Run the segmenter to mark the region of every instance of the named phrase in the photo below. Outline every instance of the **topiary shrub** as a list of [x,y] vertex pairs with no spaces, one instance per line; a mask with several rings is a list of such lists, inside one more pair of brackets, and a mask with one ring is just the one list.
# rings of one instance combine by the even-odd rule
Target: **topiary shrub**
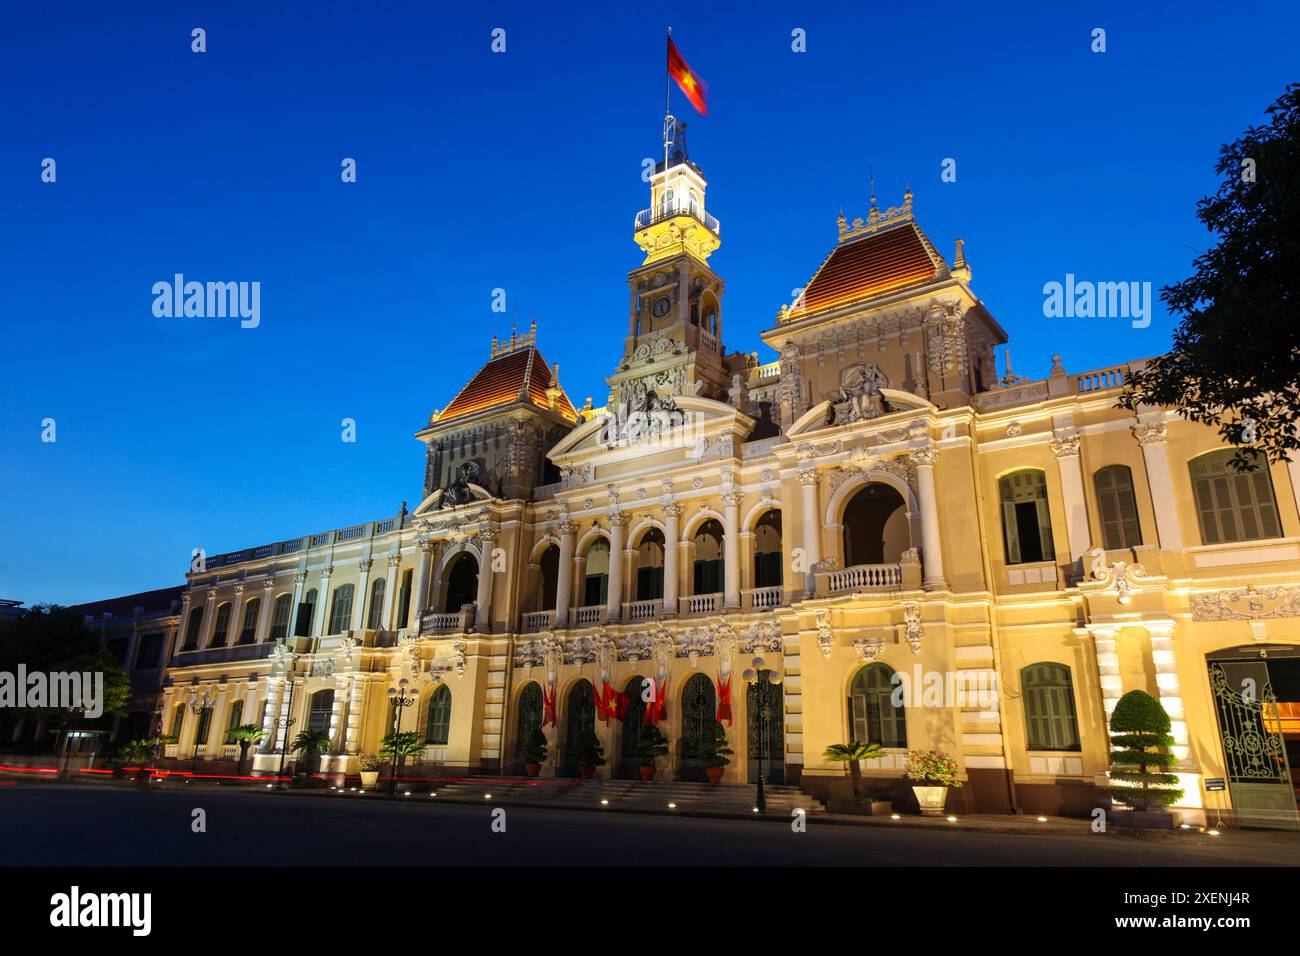
[[1107,789],[1113,800],[1140,811],[1155,807],[1166,807],[1178,802],[1185,792],[1177,786],[1178,776],[1165,771],[1176,762],[1176,757],[1166,750],[1175,743],[1170,733],[1171,724],[1170,717],[1158,701],[1144,692],[1134,690],[1124,695],[1117,704],[1110,720],[1112,750],[1110,757],[1112,783]]

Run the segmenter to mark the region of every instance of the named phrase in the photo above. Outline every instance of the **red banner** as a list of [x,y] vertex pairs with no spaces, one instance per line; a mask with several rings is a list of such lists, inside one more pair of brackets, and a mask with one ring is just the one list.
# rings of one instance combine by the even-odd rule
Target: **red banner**
[[556,726],[555,692],[556,693],[553,686],[548,694],[546,686],[543,686],[543,705],[544,709],[543,718],[541,726]]
[[725,720],[728,727],[732,727],[733,719],[731,707],[731,676],[729,673],[725,682],[719,677],[717,681],[718,699],[718,706],[715,720],[721,722]]

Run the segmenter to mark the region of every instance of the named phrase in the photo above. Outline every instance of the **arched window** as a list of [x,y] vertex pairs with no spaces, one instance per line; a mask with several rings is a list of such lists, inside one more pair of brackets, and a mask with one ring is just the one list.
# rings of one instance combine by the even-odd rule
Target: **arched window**
[[910,545],[910,532],[904,499],[892,486],[874,481],[858,490],[845,507],[842,520],[843,526],[844,564],[848,567],[899,562],[902,554]]
[[1055,554],[1051,530],[1045,474],[1041,470],[1025,469],[1004,476],[998,481],[1003,514],[1004,541],[1007,564],[1036,563],[1054,560]]
[[709,519],[703,523],[696,533],[694,539],[694,552],[693,575],[694,593],[698,595],[718,593],[724,589],[724,533],[721,524],[715,519]]
[[1102,529],[1103,545],[1108,550],[1138,547],[1142,542],[1136,502],[1130,469],[1122,465],[1112,465],[1099,469],[1094,476],[1094,485]]
[[642,537],[637,549],[636,601],[662,599],[664,592],[664,569],[665,543],[663,534],[656,528],[651,528]]
[[310,636],[313,623],[314,611],[317,598],[317,590],[313,588],[307,591],[302,602],[298,605],[295,632],[295,636]]
[[179,702],[174,708],[172,721],[169,735],[174,738],[178,743],[182,732],[185,712],[185,705]]
[[199,604],[191,609],[188,617],[183,648],[185,650],[196,650],[201,629],[204,610],[203,604]]
[[244,703],[242,699],[234,701],[231,707],[227,727],[227,735],[225,741],[226,744],[234,744],[236,742],[231,735],[233,731],[241,725],[242,721]]
[[538,585],[536,610],[551,610],[556,608],[556,602],[558,586],[559,556],[559,550],[556,546],[552,545],[545,549],[538,563]]
[[242,624],[238,640],[238,644],[249,644],[254,643],[261,602],[260,598],[254,597],[246,602],[244,611]]
[[610,557],[609,544],[603,539],[598,539],[588,550],[585,570],[583,606],[600,605],[606,603],[608,594],[608,577]]
[[681,710],[681,737],[679,743],[679,773],[682,779],[699,781],[707,779],[702,748],[706,733],[711,731],[716,712],[716,698],[712,678],[698,672],[688,679],[683,687]]
[[210,733],[212,718],[212,707],[208,706],[201,709],[198,714],[198,724],[194,741],[196,748],[201,745],[206,745]]
[[902,705],[894,707],[893,693],[897,685],[892,682],[895,672],[889,666],[875,661],[861,668],[856,675],[851,686],[850,698],[851,736],[854,741],[875,743],[886,748],[907,748],[905,709]]
[[271,640],[276,641],[284,640],[288,635],[288,627],[293,595],[285,593],[278,596],[273,607],[272,624],[270,635]]
[[1037,663],[1022,668],[1020,675],[1025,711],[1027,746],[1028,750],[1065,751],[1079,751],[1081,746],[1076,714],[1070,669],[1065,665],[1050,663]]
[[443,746],[448,743],[451,714],[451,693],[446,684],[440,684],[433,694],[429,704],[426,727],[426,745]]
[[371,585],[369,610],[366,628],[373,630],[379,629],[382,625],[386,587],[386,579],[379,576]]
[[476,603],[477,589],[479,569],[478,563],[474,556],[467,552],[462,552],[452,560],[449,572],[444,613],[460,612],[464,605]]
[[756,524],[754,532],[754,586],[759,588],[780,586],[783,582],[783,559],[781,537],[781,511],[773,509],[763,514]]
[[412,596],[413,569],[407,569],[403,575],[399,591],[399,609],[395,629],[407,626]]
[[579,768],[578,759],[583,739],[595,731],[595,713],[594,690],[592,683],[585,679],[579,679],[569,690],[562,715],[565,727],[564,745],[561,756],[563,760],[557,775],[564,776],[577,776]]
[[1237,471],[1229,463],[1235,454],[1231,448],[1205,454],[1191,460],[1189,467],[1202,536],[1203,544],[1211,544],[1279,537],[1280,528],[1275,500],[1267,462],[1252,452],[1250,457],[1255,469],[1251,471]]
[[338,586],[334,589],[329,623],[328,634],[339,634],[349,629],[351,617],[355,588],[354,584],[349,583]]
[[334,689],[325,689],[312,694],[309,700],[308,717],[306,729],[309,732],[317,732],[328,731],[330,727],[335,696]]
[[543,695],[540,685],[534,681],[530,681],[521,690],[518,703],[517,724],[514,754],[516,758],[516,773],[523,771],[519,756],[535,729],[539,729],[543,718]]
[[620,708],[625,708],[622,718],[621,749],[617,771],[619,779],[638,779],[640,775],[641,758],[637,755],[637,748],[643,724],[646,704],[643,695],[645,684],[645,678],[639,675],[634,675],[625,682],[623,689],[624,703],[620,703]]
[[222,604],[217,608],[214,626],[209,646],[215,648],[225,646],[228,632],[230,619],[232,611],[231,604],[227,602]]

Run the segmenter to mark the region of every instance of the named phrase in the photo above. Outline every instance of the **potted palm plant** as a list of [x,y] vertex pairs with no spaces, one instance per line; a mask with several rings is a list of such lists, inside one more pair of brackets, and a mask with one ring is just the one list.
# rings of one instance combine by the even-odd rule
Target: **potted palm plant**
[[360,754],[357,759],[357,763],[361,784],[363,790],[376,790],[378,781],[379,771],[383,762],[378,756],[370,754]]
[[[302,731],[294,739],[290,748],[291,752],[301,755],[302,759],[301,766],[303,775],[310,775],[318,765],[320,756],[329,752],[331,743],[328,733],[322,730],[315,731]],[[295,766],[295,775],[299,767]]]
[[143,739],[136,739],[121,745],[118,756],[120,762],[119,767],[115,768],[114,776],[119,776],[118,771],[125,772],[125,768],[129,766],[139,768],[148,760],[150,751],[150,741]]
[[657,769],[656,764],[657,758],[668,754],[669,748],[667,740],[655,724],[647,724],[642,730],[638,738],[636,751],[638,757],[641,761],[640,774],[643,781],[650,782],[654,777]]
[[943,816],[948,788],[959,788],[964,785],[958,778],[959,769],[954,757],[940,751],[910,751],[905,766],[905,776],[914,782],[912,787],[922,814],[930,816]]
[[847,764],[851,782],[851,801],[832,799],[828,803],[828,808],[835,812],[880,814],[892,812],[892,803],[878,800],[862,793],[861,762],[868,760],[878,760],[888,755],[878,744],[851,740],[845,744],[834,744],[827,747],[822,755],[824,760]]
[[734,751],[728,746],[725,729],[719,720],[705,721],[702,729],[700,747],[700,756],[710,782],[715,785],[719,783]]
[[539,728],[533,728],[520,750],[520,757],[524,763],[528,777],[539,777],[541,765],[548,757],[548,745],[544,732]]
[[579,766],[580,773],[583,779],[591,779],[594,775],[597,767],[606,763],[603,754],[603,748],[594,731],[588,730],[578,740],[575,749],[574,757]]
[[401,774],[402,767],[406,758],[422,754],[425,746],[424,734],[417,731],[408,731],[399,733],[391,733],[383,738],[378,755],[389,760],[393,768],[391,775],[392,787],[395,793],[397,779]]
[[267,736],[266,732],[255,724],[249,723],[236,726],[229,731],[228,738],[238,743],[240,748],[240,753],[237,765],[237,773],[242,775],[245,771],[250,746],[260,742]]

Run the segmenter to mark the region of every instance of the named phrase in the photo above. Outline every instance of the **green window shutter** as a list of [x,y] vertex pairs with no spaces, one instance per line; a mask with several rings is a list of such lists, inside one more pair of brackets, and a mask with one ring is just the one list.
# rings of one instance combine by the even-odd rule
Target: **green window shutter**
[[1045,489],[1041,489],[1042,495],[1035,499],[1036,513],[1043,561],[1054,561],[1055,557],[1051,527],[1049,506],[1045,494]]
[[1003,521],[1007,558],[1007,564],[1018,564],[1021,560],[1018,530],[1015,509],[1014,501],[1003,500]]

